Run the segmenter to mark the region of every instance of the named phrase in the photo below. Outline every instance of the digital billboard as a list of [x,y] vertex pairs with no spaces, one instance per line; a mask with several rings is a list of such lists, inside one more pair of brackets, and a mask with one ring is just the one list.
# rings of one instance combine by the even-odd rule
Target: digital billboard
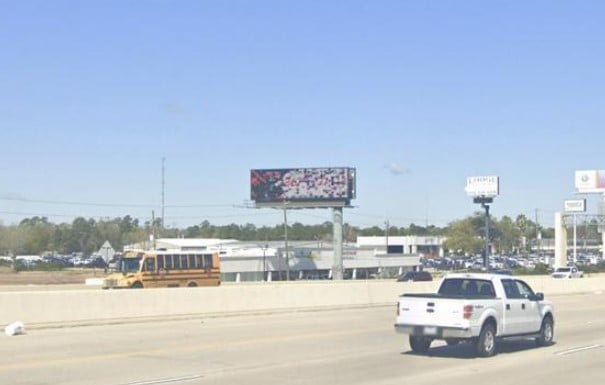
[[277,206],[285,202],[307,204],[311,207],[315,205],[324,207],[349,205],[351,199],[355,199],[355,168],[299,168],[277,169],[253,169],[250,176],[251,194],[251,200],[261,206]]

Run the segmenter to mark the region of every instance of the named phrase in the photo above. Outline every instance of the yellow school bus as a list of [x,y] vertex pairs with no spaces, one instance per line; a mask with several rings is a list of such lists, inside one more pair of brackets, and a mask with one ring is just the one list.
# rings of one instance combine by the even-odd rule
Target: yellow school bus
[[134,288],[183,287],[214,286],[220,285],[220,262],[218,253],[194,251],[152,251],[132,250],[124,253],[117,264],[116,272],[105,277],[102,284],[102,289]]

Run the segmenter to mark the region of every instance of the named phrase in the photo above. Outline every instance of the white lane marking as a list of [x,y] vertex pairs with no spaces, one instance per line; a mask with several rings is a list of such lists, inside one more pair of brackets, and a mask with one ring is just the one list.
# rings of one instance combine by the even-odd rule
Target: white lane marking
[[597,345],[592,345],[588,346],[573,348],[561,351],[555,353],[555,355],[560,355],[560,356],[572,354],[583,351],[595,349],[604,347],[602,345],[596,344]]
[[158,384],[175,382],[188,381],[200,378],[203,376],[199,375],[192,375],[190,376],[180,377],[163,379],[146,381],[129,383],[123,385],[147,385]]

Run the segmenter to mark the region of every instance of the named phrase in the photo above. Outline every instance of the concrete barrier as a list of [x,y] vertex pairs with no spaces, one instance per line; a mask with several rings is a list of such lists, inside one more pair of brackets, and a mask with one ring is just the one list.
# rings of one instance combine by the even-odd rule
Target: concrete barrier
[[[382,280],[366,281],[327,281],[224,284],[218,287],[126,290],[102,290],[26,291],[0,292],[0,326],[19,320],[30,328],[35,327],[56,327],[64,325],[77,325],[135,321],[147,319],[210,316],[313,309],[338,308],[356,306],[394,305],[399,294],[417,292],[435,292],[439,282],[398,282]],[[601,291],[605,290],[605,275],[569,280],[559,280],[548,277],[521,277],[537,291],[544,292],[546,296]]]

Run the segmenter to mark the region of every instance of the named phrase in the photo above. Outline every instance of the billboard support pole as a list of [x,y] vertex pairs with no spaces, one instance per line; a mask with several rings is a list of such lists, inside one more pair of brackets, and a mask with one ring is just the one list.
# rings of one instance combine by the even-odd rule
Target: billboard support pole
[[290,275],[289,254],[288,240],[288,236],[287,207],[287,202],[284,202],[283,208],[284,220],[284,230],[285,248],[285,252],[286,274],[286,280],[289,281],[290,279]]
[[473,202],[477,204],[481,204],[481,206],[485,211],[485,226],[484,230],[485,242],[483,259],[483,263],[485,270],[489,270],[489,225],[489,215],[490,217],[489,211],[490,207],[489,204],[493,202],[493,197],[481,196],[473,198]]
[[465,190],[467,194],[473,197],[473,202],[476,204],[481,204],[481,206],[485,211],[485,249],[483,257],[484,270],[489,270],[489,204],[493,203],[493,199],[499,195],[499,177],[494,175],[490,176],[480,176],[468,177],[467,180]]
[[573,215],[573,260],[574,266],[577,262],[577,217],[575,213]]
[[485,245],[484,266],[487,271],[489,268],[489,210],[490,206],[484,202],[482,205],[485,210]]
[[[602,241],[601,245],[602,253],[602,260],[605,260],[605,222],[604,224],[605,217],[601,216],[600,218],[601,226],[601,235]],[[602,199],[601,206],[603,208],[601,213],[598,214],[604,215],[605,213],[605,191],[602,195]]]
[[333,241],[334,257],[332,271],[332,280],[343,280],[343,261],[342,257],[343,245],[343,207],[334,207],[333,210]]
[[567,265],[567,229],[564,222],[562,212],[556,212],[554,220],[555,222],[555,257],[554,266],[555,268],[562,267]]

